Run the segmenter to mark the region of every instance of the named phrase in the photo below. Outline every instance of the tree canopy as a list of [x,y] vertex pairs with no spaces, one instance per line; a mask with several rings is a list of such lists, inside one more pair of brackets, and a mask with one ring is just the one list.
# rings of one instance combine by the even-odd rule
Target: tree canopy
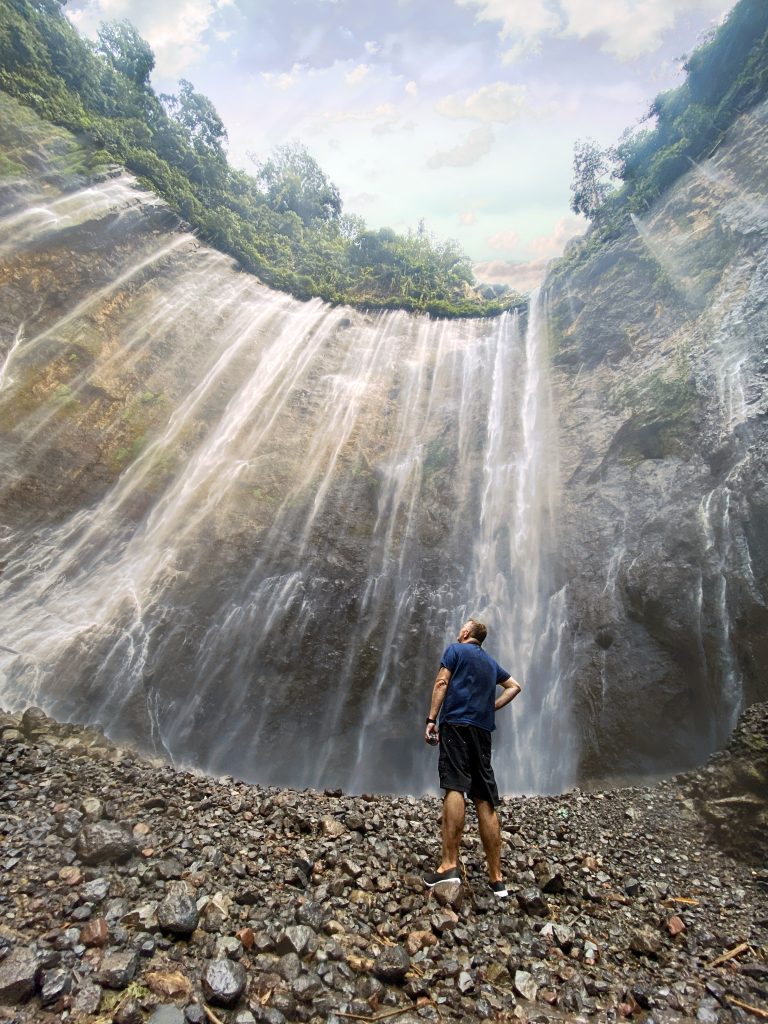
[[212,102],[182,78],[176,94],[156,96],[149,81],[155,60],[151,49],[127,20],[104,24],[94,45],[82,38],[64,15],[59,0],[13,0],[0,6],[0,87],[50,121],[90,139],[94,147],[93,167],[111,162],[123,164],[169,203],[203,240],[236,258],[244,269],[258,274],[266,283],[304,298],[319,296],[328,301],[368,307],[396,307],[448,316],[489,316],[526,301],[514,293],[480,292],[475,285],[470,264],[455,242],[437,240],[424,229],[402,235],[388,229],[370,230],[361,218],[344,214],[340,192],[301,142],[281,147],[258,164],[252,176],[230,166],[226,157],[227,131]]
[[[768,4],[763,0],[739,0],[724,21],[685,61],[686,78],[681,86],[656,96],[641,127],[624,133],[617,146],[603,150],[590,140],[576,142],[574,156],[574,178],[571,188],[573,209],[586,214],[599,234],[610,236],[619,230],[630,213],[642,213],[657,197],[696,162],[710,155],[736,117],[768,95]],[[615,188],[610,179],[621,185]]]

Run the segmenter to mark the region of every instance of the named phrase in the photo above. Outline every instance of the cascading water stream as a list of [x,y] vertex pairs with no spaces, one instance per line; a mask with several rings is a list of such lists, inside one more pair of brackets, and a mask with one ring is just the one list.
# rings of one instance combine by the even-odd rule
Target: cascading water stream
[[[515,313],[490,321],[433,321],[395,312],[372,316],[273,293],[180,233],[156,237],[157,203],[143,216],[141,193],[115,183],[45,203],[37,196],[34,218],[15,208],[0,224],[0,242],[21,283],[8,303],[0,414],[8,439],[0,501],[6,523],[0,614],[0,702],[16,707],[35,701],[62,717],[101,722],[111,732],[208,770],[265,782],[413,792],[435,787],[434,763],[420,730],[442,647],[470,612],[486,617],[491,629],[488,647],[525,685],[524,695],[504,717],[497,744],[500,781],[506,791],[554,791],[571,782],[574,756],[562,655],[564,594],[554,579],[547,551],[557,508],[557,458],[548,382],[545,303],[534,301],[526,331]],[[16,224],[42,231],[47,274],[76,264],[69,289],[55,299],[45,293],[31,322],[15,299],[40,270],[25,255],[32,236],[11,235]],[[52,474],[68,499],[36,507],[23,496],[49,493]],[[131,210],[130,222],[115,220],[115,208]],[[87,250],[78,247],[87,220]]]

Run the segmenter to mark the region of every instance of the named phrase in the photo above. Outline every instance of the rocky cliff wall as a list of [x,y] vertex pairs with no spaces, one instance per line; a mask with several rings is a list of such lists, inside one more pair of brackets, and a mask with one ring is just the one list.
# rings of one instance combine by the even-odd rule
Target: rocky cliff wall
[[568,587],[568,621],[573,644],[573,684],[582,744],[582,777],[622,776],[694,765],[726,740],[741,706],[765,695],[768,654],[768,429],[768,107],[764,104],[740,118],[712,158],[693,168],[624,236],[598,247],[588,238],[576,244],[546,282],[555,393],[558,407],[563,491],[561,570]]

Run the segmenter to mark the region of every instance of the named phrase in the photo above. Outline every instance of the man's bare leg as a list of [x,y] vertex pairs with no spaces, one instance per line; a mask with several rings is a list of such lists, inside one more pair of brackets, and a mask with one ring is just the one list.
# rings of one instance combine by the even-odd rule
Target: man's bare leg
[[457,867],[459,847],[464,828],[465,814],[465,802],[463,793],[459,791],[447,790],[443,801],[442,820],[442,861],[437,871],[441,872]]
[[490,883],[502,881],[500,857],[501,853],[501,834],[499,818],[495,809],[489,801],[478,800],[474,801],[477,812],[480,835],[486,858]]

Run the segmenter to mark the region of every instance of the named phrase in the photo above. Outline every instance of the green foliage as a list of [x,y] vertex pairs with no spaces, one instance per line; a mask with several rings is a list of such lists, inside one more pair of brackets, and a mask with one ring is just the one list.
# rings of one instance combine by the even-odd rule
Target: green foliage
[[338,221],[342,208],[342,201],[338,190],[302,144],[294,143],[277,148],[269,159],[259,165],[257,179],[270,207],[278,213],[294,212],[305,226],[311,226],[318,222]]
[[123,20],[103,24],[98,33],[97,52],[105,56],[115,69],[130,80],[134,85],[142,89],[149,88],[149,77],[155,65],[154,55],[148,44],[144,41],[130,22]]
[[[574,163],[573,207],[589,216],[600,239],[613,238],[631,213],[641,213],[695,162],[709,156],[738,115],[768,95],[768,4],[763,0],[739,0],[726,19],[685,62],[687,78],[679,88],[662,93],[654,101],[647,117],[656,124],[626,134],[612,151],[589,150],[589,143],[577,143],[577,159]],[[609,172],[624,184],[615,191],[601,188]]]
[[604,151],[592,140],[580,140],[575,143],[573,165],[574,177],[571,187],[571,208],[573,212],[582,214],[591,220],[599,219],[599,213],[609,195],[614,189],[609,180],[612,175],[610,154]]
[[[90,141],[90,157],[80,153],[78,166],[82,174],[114,162],[124,164],[144,185],[160,194],[203,240],[236,258],[243,269],[258,274],[266,283],[305,299],[317,295],[328,301],[377,308],[401,308],[444,316],[489,316],[526,302],[521,296],[506,291],[487,300],[476,290],[468,261],[455,242],[437,240],[422,226],[404,236],[387,229],[369,231],[361,218],[344,214],[339,192],[304,146],[297,143],[277,149],[251,177],[228,166],[225,128],[212,103],[186,80],[180,80],[178,94],[157,96],[148,82],[155,61],[151,49],[127,20],[103,25],[95,46],[83,39],[63,14],[59,0],[13,0],[0,6],[0,88],[37,112],[41,117]],[[0,174],[12,174],[19,158],[7,152],[0,164]]]

